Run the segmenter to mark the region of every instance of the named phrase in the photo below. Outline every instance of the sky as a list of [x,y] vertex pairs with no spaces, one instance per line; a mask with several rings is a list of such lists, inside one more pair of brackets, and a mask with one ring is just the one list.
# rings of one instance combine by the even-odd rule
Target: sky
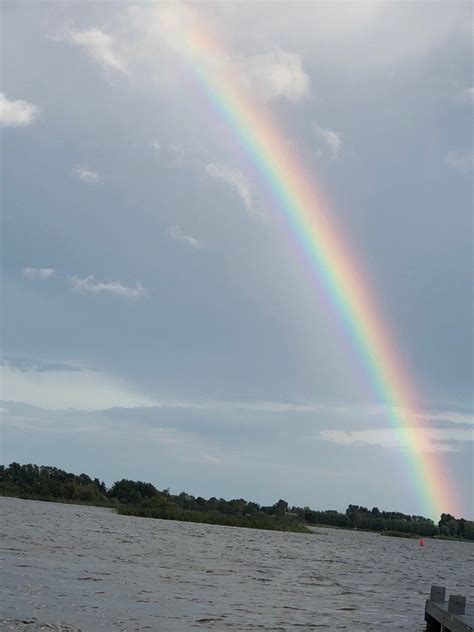
[[3,52],[0,121],[2,128],[2,462],[35,462],[100,477],[108,484],[122,477],[151,481],[160,489],[273,504],[279,499],[319,509],[345,509],[349,503],[419,514],[425,509],[409,466],[410,448],[390,422],[388,411],[350,346],[336,309],[312,281],[299,244],[250,158],[198,83],[193,62],[179,53],[179,31],[196,17],[219,37],[223,49],[213,63],[274,122],[311,177],[313,186],[344,234],[375,298],[384,329],[400,355],[419,419],[430,428],[429,439],[416,447],[417,459],[437,459],[461,497],[464,517],[474,517],[472,381],[472,111],[473,107],[471,3],[376,2],[183,3],[3,2]]

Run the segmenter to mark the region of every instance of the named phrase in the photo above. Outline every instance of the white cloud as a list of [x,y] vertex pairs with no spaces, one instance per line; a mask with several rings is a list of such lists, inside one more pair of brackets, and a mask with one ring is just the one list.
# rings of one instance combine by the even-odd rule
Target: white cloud
[[184,234],[179,225],[174,225],[169,228],[169,233],[172,238],[177,241],[187,244],[192,247],[196,249],[202,249],[203,247],[202,242],[198,240],[194,237],[190,235]]
[[77,165],[74,170],[74,175],[82,181],[89,184],[96,184],[100,182],[101,178],[98,172],[91,169],[87,166],[83,165]]
[[474,442],[474,431],[470,428],[443,428],[431,429],[427,432],[420,432],[415,428],[407,428],[406,432],[401,430],[379,429],[349,430],[322,430],[318,436],[326,441],[346,446],[363,445],[369,445],[392,449],[397,448],[408,449],[412,443],[412,433],[416,433],[417,439],[417,451],[426,452],[445,452],[456,451],[451,442]]
[[127,408],[132,407],[157,405],[157,403],[135,392],[121,381],[96,371],[88,370],[73,371],[61,370],[50,371],[22,370],[5,364],[2,368],[2,390],[1,399],[5,401],[19,402],[49,410],[73,408],[84,410],[103,410],[115,407]]
[[84,278],[72,277],[70,281],[74,290],[81,292],[97,294],[102,293],[108,293],[113,294],[127,298],[136,298],[145,296],[149,293],[141,284],[137,282],[135,287],[130,287],[125,285],[118,281],[105,282],[96,280],[94,276],[92,275]]
[[238,194],[244,203],[248,211],[254,212],[255,210],[252,195],[247,181],[243,173],[236,169],[230,168],[224,165],[220,165],[213,163],[206,164],[206,173],[211,177],[223,181],[234,189]]
[[[226,77],[254,98],[266,101],[281,97],[295,103],[310,94],[310,78],[303,68],[301,57],[296,53],[286,51],[275,45],[266,43],[264,51],[254,54],[231,54],[232,46],[225,52],[221,50],[217,51],[204,47],[195,54],[195,63],[201,64],[208,72],[217,76]],[[188,4],[178,3],[160,3],[146,7],[134,7],[129,17],[141,33],[143,42],[155,42],[155,51],[164,45],[168,50],[185,56],[189,54],[186,44],[186,39],[202,29],[202,21],[207,9],[193,7]]]
[[113,38],[108,34],[96,28],[83,31],[70,31],[68,35],[69,40],[80,47],[93,59],[105,68],[125,73],[127,72],[127,67],[124,61],[116,50]]
[[314,124],[313,128],[314,132],[318,138],[324,142],[329,152],[330,158],[335,161],[339,156],[341,150],[342,144],[342,138],[340,134],[332,130],[322,128]]
[[236,60],[229,60],[229,72],[240,75],[240,81],[248,90],[251,94],[259,96],[262,100],[270,100],[276,98],[285,98],[292,102],[296,102],[310,94],[309,88],[310,84],[309,77],[303,69],[301,59],[297,54],[283,51],[278,48],[258,55],[243,57]]
[[39,111],[38,107],[27,101],[21,100],[9,100],[4,93],[0,93],[0,125],[6,127],[24,127],[32,123],[34,119],[38,116]]
[[452,167],[462,172],[468,172],[474,168],[474,151],[457,151],[453,150],[448,152],[445,157],[446,163]]
[[36,268],[28,266],[23,268],[22,272],[24,277],[30,279],[39,279],[44,280],[49,278],[55,274],[55,270],[52,268]]

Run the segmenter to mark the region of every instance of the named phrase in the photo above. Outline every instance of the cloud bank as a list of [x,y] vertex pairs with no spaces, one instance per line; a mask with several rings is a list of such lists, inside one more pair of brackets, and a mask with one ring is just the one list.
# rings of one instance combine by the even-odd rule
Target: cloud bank
[[127,385],[116,378],[111,377],[99,371],[84,369],[73,371],[59,368],[46,371],[38,370],[34,367],[26,369],[4,364],[1,370],[2,376],[2,399],[6,401],[22,403],[48,410],[70,409],[85,410],[101,410],[118,407],[124,408],[156,405],[157,402],[135,392]]

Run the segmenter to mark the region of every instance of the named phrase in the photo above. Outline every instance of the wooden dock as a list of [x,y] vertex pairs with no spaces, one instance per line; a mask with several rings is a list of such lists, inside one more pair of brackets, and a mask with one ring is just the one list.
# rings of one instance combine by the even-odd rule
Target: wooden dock
[[431,586],[430,598],[426,600],[425,609],[425,620],[427,624],[426,632],[474,632],[474,609],[471,605],[466,603],[466,597],[459,595],[450,595],[448,600],[446,600],[446,588],[438,586]]

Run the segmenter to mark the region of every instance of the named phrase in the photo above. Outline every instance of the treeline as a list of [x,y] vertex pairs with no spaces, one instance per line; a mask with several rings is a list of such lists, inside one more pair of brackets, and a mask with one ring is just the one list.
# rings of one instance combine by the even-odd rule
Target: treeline
[[[159,491],[156,496],[142,501],[138,504],[122,503],[117,509],[119,514],[166,519],[213,524],[228,526],[234,526],[304,533],[310,533],[309,529],[295,515],[274,513],[268,514],[260,510],[246,514],[245,509],[236,512],[236,505],[246,504],[246,501],[226,501],[214,499],[216,503],[199,498],[189,497],[196,501],[204,501],[204,503],[197,502],[195,509],[185,508],[181,505],[179,496],[168,495]],[[234,506],[224,507],[225,503],[230,505],[235,502]],[[217,509],[216,505],[220,506],[221,510]],[[185,505],[189,504],[187,499]]]
[[310,524],[324,524],[344,528],[401,534],[434,537],[441,536],[474,540],[474,522],[462,518],[458,519],[451,515],[443,513],[437,525],[430,519],[416,515],[409,515],[398,512],[381,511],[376,507],[369,509],[365,507],[350,504],[344,514],[336,511],[315,511],[308,508],[303,509],[296,507],[290,509]]
[[281,500],[273,508],[262,508],[257,504],[242,499],[229,501],[213,498],[208,500],[183,493],[176,495],[171,495],[168,490],[159,491],[152,483],[122,479],[116,482],[109,488],[97,478],[93,479],[85,474],[76,475],[54,467],[12,463],[8,467],[0,466],[0,495],[50,501],[69,502],[112,507],[116,509],[120,514],[185,521],[305,533],[310,532],[298,517],[287,512],[287,504]]
[[31,464],[23,465],[13,462],[7,467],[0,465],[0,495],[45,500],[61,500],[98,505],[110,505],[109,492],[103,482],[96,478],[92,479],[86,474],[75,475],[54,467],[44,466],[39,466]]
[[349,505],[345,513],[332,510],[316,511],[307,507],[289,507],[287,502],[281,499],[273,505],[266,506],[243,499],[224,500],[213,497],[206,499],[185,493],[173,495],[166,489],[160,491],[153,484],[125,479],[116,482],[109,488],[97,478],[92,479],[86,474],[75,475],[54,467],[12,463],[8,467],[0,466],[0,495],[45,500],[80,503],[114,507],[120,514],[215,524],[299,532],[309,532],[308,525],[325,525],[348,529],[370,530],[382,533],[415,536],[447,537],[474,540],[474,522],[456,518],[449,514],[442,514],[438,524],[425,517],[394,512],[381,511],[376,507],[371,509],[356,505]]

